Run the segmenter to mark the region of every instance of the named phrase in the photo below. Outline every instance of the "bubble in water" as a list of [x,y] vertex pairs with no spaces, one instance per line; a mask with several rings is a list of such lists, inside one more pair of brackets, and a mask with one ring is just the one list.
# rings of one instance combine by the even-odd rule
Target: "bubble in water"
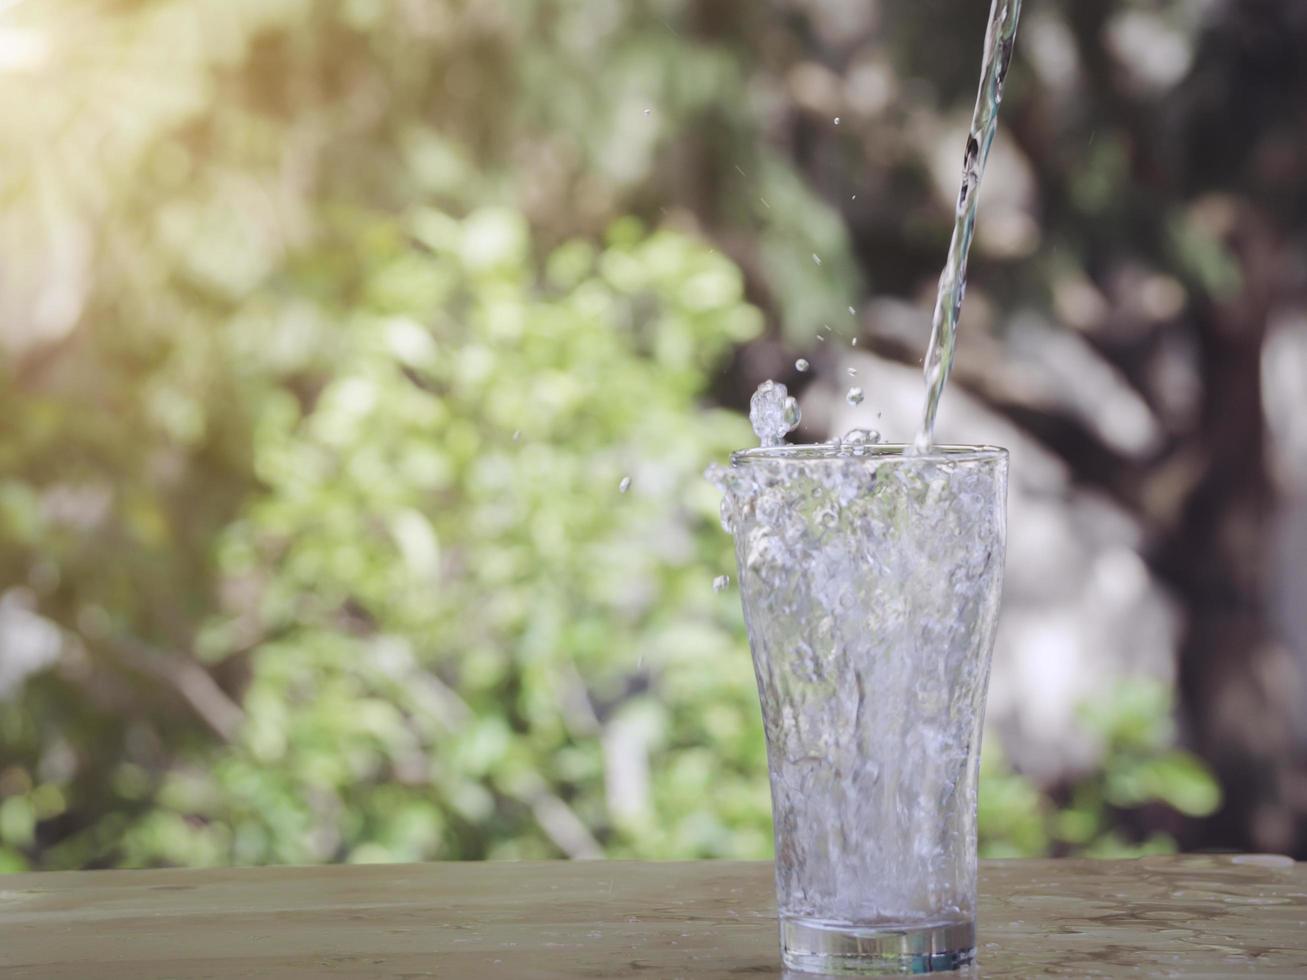
[[796,370],[801,373],[805,373],[809,370],[810,366],[809,362],[803,358],[796,359],[795,366]]
[[618,488],[620,493],[624,494],[627,493],[631,486],[632,480],[630,476],[624,476],[620,482]]
[[723,591],[730,585],[730,577],[727,575],[720,575],[713,580],[713,591],[719,593]]
[[763,447],[781,446],[785,435],[798,425],[801,415],[797,401],[789,396],[785,386],[769,380],[762,383],[752,397],[749,416],[751,424]]
[[813,252],[812,257],[814,262],[817,266],[821,266],[823,264],[820,256]]
[[852,406],[860,405],[864,400],[864,393],[862,387],[853,387],[849,389],[846,398],[847,402]]

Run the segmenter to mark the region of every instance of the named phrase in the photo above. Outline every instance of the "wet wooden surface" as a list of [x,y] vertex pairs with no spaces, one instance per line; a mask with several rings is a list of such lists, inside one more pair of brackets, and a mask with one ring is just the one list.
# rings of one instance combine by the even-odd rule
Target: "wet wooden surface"
[[[652,864],[597,862],[91,872],[0,876],[0,977],[8,978],[307,978],[311,977],[446,978],[681,978],[697,980],[780,976],[769,864],[712,862]],[[1181,857],[1124,862],[1030,861],[983,864],[979,974],[994,977],[1074,976],[1307,977],[1307,865],[1269,858]]]

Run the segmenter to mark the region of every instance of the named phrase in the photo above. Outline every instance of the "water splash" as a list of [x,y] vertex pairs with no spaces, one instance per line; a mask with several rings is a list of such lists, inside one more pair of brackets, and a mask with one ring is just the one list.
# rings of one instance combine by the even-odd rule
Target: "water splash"
[[844,446],[855,446],[876,445],[881,442],[882,436],[877,430],[864,428],[855,428],[846,433],[841,442]]
[[924,371],[927,394],[921,427],[914,442],[918,452],[928,451],[933,444],[935,423],[940,401],[954,361],[958,320],[966,289],[968,258],[974,234],[979,190],[997,129],[998,116],[1015,40],[1022,0],[993,0],[985,42],[981,83],[966,148],[962,181],[957,203],[955,223],[947,261],[941,276]]
[[713,580],[713,591],[717,593],[723,592],[730,584],[730,576],[726,575],[720,575]]
[[762,383],[752,397],[749,418],[754,431],[763,447],[774,447],[782,444],[785,436],[799,425],[801,412],[796,399],[789,396],[785,386],[769,380]]
[[848,390],[846,397],[847,403],[852,406],[860,405],[864,400],[864,393],[862,387],[853,387]]

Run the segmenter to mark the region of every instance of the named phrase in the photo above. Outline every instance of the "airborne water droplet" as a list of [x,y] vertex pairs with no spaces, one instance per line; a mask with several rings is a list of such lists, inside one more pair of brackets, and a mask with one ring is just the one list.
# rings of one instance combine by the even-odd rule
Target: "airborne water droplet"
[[519,442],[521,435],[521,429],[514,431],[512,438],[513,442]]
[[631,486],[632,480],[630,476],[624,476],[620,482],[618,488],[620,493],[624,494],[627,493]]
[[864,395],[862,387],[853,387],[849,389],[846,398],[849,405],[856,406],[860,404],[864,401]]
[[652,107],[646,107],[643,111],[644,115],[647,117],[651,116],[653,111]]
[[839,126],[841,123],[841,117],[836,116],[838,117],[834,117],[834,125]]
[[854,367],[849,367],[846,372],[852,377],[856,377],[858,373],[858,369]]
[[814,262],[817,266],[821,266],[823,263],[821,258],[816,253],[812,253],[812,258]]
[[854,306],[849,306],[848,309],[849,314],[856,317],[856,310]]
[[719,593],[723,591],[730,585],[730,577],[727,575],[722,575],[715,578],[713,582],[713,591]]
[[803,358],[799,358],[795,363],[795,367],[798,372],[803,373],[807,372],[809,370],[810,366],[809,362]]

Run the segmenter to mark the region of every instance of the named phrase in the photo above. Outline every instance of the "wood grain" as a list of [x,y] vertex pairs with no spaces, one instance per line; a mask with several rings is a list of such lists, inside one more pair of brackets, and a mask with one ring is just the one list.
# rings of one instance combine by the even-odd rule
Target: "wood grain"
[[[719,978],[778,977],[779,972],[770,866],[762,863],[684,863],[560,862],[81,872],[0,876],[0,973],[5,978],[259,978],[358,977],[399,978]],[[1034,861],[984,863],[982,870],[980,973],[993,977],[1072,976],[1307,977],[1307,866],[1284,862],[1240,863],[1229,857],[1179,857],[1126,862]]]

